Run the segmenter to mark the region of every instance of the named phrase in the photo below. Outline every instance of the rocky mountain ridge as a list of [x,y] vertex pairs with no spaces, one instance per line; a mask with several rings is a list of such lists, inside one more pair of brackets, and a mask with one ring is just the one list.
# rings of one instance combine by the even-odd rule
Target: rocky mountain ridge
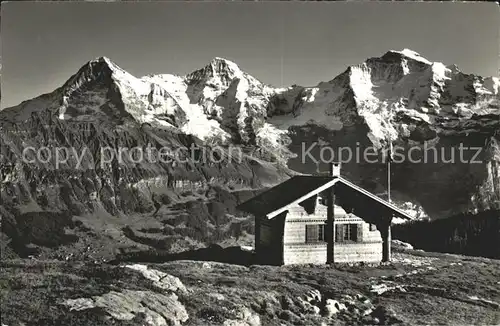
[[[498,102],[500,83],[497,77],[482,77],[461,72],[456,65],[446,66],[438,62],[431,62],[410,50],[406,49],[402,51],[389,51],[382,56],[368,59],[362,64],[348,67],[344,72],[328,82],[321,82],[315,87],[303,87],[295,85],[287,88],[277,88],[264,84],[240,69],[234,62],[216,56],[206,67],[184,76],[161,74],[136,78],[119,67],[108,58],[101,57],[87,63],[60,88],[53,92],[4,111],[2,119],[18,121],[26,119],[26,114],[49,108],[63,120],[73,120],[98,119],[100,113],[109,114],[111,119],[129,116],[139,123],[147,123],[160,128],[175,128],[184,133],[191,134],[201,139],[229,140],[243,143],[254,142],[257,135],[264,141],[276,140],[277,135],[286,133],[285,127],[296,126],[312,123],[336,130],[356,122],[356,117],[361,117],[370,128],[370,139],[376,146],[389,140],[396,140],[398,135],[387,119],[401,113],[414,120],[435,124],[443,119],[468,118],[474,115],[499,114]],[[95,88],[101,85],[101,93]]]
[[[234,62],[216,57],[206,66],[185,76],[164,74],[134,77],[104,56],[87,63],[63,85],[53,92],[0,111],[2,214],[17,231],[18,217],[35,212],[65,212],[73,216],[136,216],[156,214],[178,220],[160,233],[176,238],[181,227],[198,228],[198,241],[204,237],[224,238],[233,236],[234,206],[254,192],[277,183],[296,173],[316,173],[327,170],[320,160],[322,149],[329,148],[337,152],[340,148],[361,149],[374,148],[380,158],[384,150],[394,145],[406,152],[413,148],[421,149],[413,157],[422,160],[427,145],[437,150],[430,155],[431,162],[410,162],[406,160],[392,166],[392,197],[395,202],[415,215],[441,218],[465,211],[478,211],[500,207],[500,79],[463,73],[456,67],[428,61],[413,50],[391,51],[347,69],[331,80],[312,87],[295,86],[278,88],[267,85],[243,71]],[[372,163],[355,159],[343,162],[342,173],[349,179],[372,192],[381,194],[386,191],[387,170],[385,162]],[[113,159],[108,161],[101,149],[142,148],[148,147],[174,149],[183,160],[169,163]],[[229,158],[220,162],[198,161],[193,156],[192,147],[198,152],[220,150],[218,155]],[[443,150],[447,159],[460,145],[477,149],[464,152],[464,160],[452,163],[443,160]],[[63,167],[56,166],[56,148],[72,148]],[[51,157],[42,160],[34,156],[42,146],[50,149]],[[241,157],[235,158],[229,155],[230,146],[242,151]],[[23,150],[29,147],[34,149],[23,159]],[[303,149],[313,148],[306,157]],[[239,228],[249,223],[239,221]],[[470,164],[473,158],[480,163]]]

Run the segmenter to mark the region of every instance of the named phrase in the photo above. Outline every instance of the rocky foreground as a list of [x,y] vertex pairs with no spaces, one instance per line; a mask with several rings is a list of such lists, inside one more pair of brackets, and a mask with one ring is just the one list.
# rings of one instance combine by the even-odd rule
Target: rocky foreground
[[245,325],[376,325],[400,324],[495,325],[500,324],[500,261],[487,259],[444,254],[434,254],[405,249],[395,252],[393,263],[384,265],[291,266],[281,267],[259,266],[244,266],[202,261],[177,261],[159,264],[121,263],[117,265],[76,262],[25,260],[2,260],[1,295],[2,325],[12,326],[23,325],[220,325],[228,326]]

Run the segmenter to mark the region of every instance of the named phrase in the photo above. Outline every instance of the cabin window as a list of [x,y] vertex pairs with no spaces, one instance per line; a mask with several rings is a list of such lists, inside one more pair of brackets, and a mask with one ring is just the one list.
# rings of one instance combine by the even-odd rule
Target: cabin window
[[322,242],[325,241],[324,230],[325,225],[323,224],[315,224],[311,225],[307,225],[305,226],[306,232],[306,243]]
[[358,224],[337,224],[335,227],[336,231],[335,242],[360,242],[361,240],[361,229]]

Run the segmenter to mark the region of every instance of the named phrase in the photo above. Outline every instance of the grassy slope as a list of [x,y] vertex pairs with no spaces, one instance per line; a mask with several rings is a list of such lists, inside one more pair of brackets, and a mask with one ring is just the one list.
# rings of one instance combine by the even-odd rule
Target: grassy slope
[[[282,267],[256,266],[247,267],[218,263],[205,264],[193,261],[177,261],[149,266],[178,277],[191,290],[186,294],[178,295],[190,315],[186,325],[221,325],[224,320],[234,318],[237,310],[244,306],[259,315],[262,325],[318,325],[323,322],[334,325],[371,323],[354,311],[340,312],[330,320],[318,314],[304,312],[298,299],[311,289],[319,290],[323,299],[332,298],[345,302],[344,294],[353,296],[360,294],[366,296],[374,307],[381,306],[392,312],[402,324],[500,325],[500,305],[470,298],[474,297],[500,303],[500,261],[474,257],[406,251],[395,253],[393,264],[387,265],[369,266],[365,265],[311,266],[286,266]],[[1,286],[1,299],[2,323],[8,325],[104,325],[133,325],[129,322],[112,322],[102,317],[98,311],[69,312],[57,303],[68,298],[77,298],[103,294],[111,290],[130,289],[152,289],[151,283],[132,270],[106,264],[92,265],[74,262],[39,261],[31,260],[2,261]],[[379,295],[369,291],[372,285],[381,283],[404,286],[406,292],[389,291]]]

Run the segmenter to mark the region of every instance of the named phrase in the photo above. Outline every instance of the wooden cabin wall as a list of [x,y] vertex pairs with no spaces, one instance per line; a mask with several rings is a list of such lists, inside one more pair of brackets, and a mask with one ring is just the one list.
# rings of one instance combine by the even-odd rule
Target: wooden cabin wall
[[356,242],[334,242],[334,262],[380,262],[382,259],[382,240],[379,230],[370,231],[370,224],[358,217],[346,214],[335,214],[335,227],[334,238],[338,234],[337,230],[344,226],[351,224],[357,224],[358,233],[357,236],[361,238]]
[[334,260],[339,263],[346,262],[380,262],[382,259],[382,239],[379,230],[370,231],[370,224],[366,223],[362,220],[358,218],[354,219],[346,219],[344,218],[339,221],[335,220],[335,229],[339,225],[344,225],[354,223],[356,223],[361,230],[362,236],[362,242],[334,242]]
[[[289,208],[288,214],[284,225],[283,244],[283,260],[284,264],[325,264],[326,260],[327,242],[313,243],[306,243],[306,237],[305,226],[309,224],[325,224],[327,217],[327,206],[317,204],[315,214],[307,214],[302,205],[296,205]],[[376,230],[370,232],[370,225],[357,217],[352,217],[344,212],[341,208],[336,206],[335,212],[335,226],[349,224],[357,224],[361,231],[362,242],[335,242],[334,247],[334,258],[335,262],[346,262],[350,261],[355,262],[361,261],[372,262],[380,262],[382,258],[382,249],[380,232]]]
[[[306,237],[305,226],[309,224],[324,225],[326,221],[326,209],[324,214],[307,214],[304,208],[300,205],[295,205],[289,208],[289,212],[286,219],[284,230],[284,248],[283,250],[284,264],[326,264],[326,252],[327,246],[326,242],[314,243],[305,243]],[[319,207],[324,205],[316,205],[316,212],[319,212]]]

